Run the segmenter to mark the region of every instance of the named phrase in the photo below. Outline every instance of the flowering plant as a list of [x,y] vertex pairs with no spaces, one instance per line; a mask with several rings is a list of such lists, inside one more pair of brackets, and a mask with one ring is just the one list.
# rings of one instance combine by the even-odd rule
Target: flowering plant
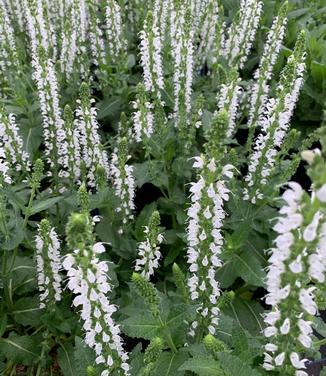
[[[320,348],[325,342],[326,325],[321,316],[326,307],[326,126],[318,84],[314,93],[310,80],[323,76],[323,60],[317,63],[311,43],[314,27],[319,27],[318,3],[309,9],[312,19],[305,29],[299,21],[293,39],[293,25],[300,11],[289,1],[157,0],[101,0],[0,0],[0,371],[1,375],[70,376],[235,376],[309,376],[311,368],[321,357]],[[312,115],[301,116],[312,102]]]

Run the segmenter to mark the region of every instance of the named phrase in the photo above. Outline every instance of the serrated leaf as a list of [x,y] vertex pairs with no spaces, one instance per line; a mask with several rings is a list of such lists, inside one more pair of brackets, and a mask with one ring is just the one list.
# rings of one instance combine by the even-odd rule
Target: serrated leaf
[[39,359],[40,355],[39,349],[40,351],[39,341],[35,337],[27,336],[20,336],[12,332],[11,332],[8,338],[0,338],[0,353],[6,358],[16,363],[20,363],[27,366],[37,363]]
[[183,370],[179,370],[180,366],[184,363],[188,356],[186,353],[176,353],[176,354],[169,352],[163,352],[158,360],[157,365],[153,373],[153,376],[180,376],[184,375],[184,374]]
[[39,299],[37,295],[32,297],[24,297],[16,301],[11,312],[14,316],[15,320],[20,324],[26,326],[31,325],[35,327],[40,324],[40,319],[42,312],[39,306]]
[[219,354],[219,359],[221,368],[222,368],[227,375],[228,376],[240,375],[243,376],[261,376],[262,374],[256,370],[252,368],[246,363],[236,356],[224,352]]
[[[218,362],[215,360],[206,356],[198,356],[193,358],[186,361],[178,370],[183,371],[190,371],[194,372],[199,376],[224,376],[224,374]],[[240,373],[237,374],[243,376],[245,376]]]
[[99,107],[98,116],[97,116],[99,120],[109,116],[109,117],[113,117],[120,110],[122,102],[121,97],[109,97],[111,98],[106,98],[106,99],[99,103]]
[[261,287],[265,286],[264,280],[265,274],[259,261],[254,256],[248,257],[248,255],[244,253],[239,254],[234,254],[235,260],[237,267],[238,272],[241,278],[246,282],[255,286]]
[[254,301],[249,301],[239,298],[235,298],[229,305],[229,306],[223,309],[223,313],[231,317],[235,320],[237,325],[248,331],[254,335],[258,335],[264,329],[264,324],[262,318],[262,314],[264,311],[263,307],[258,303]]
[[161,325],[157,321],[153,319],[152,315],[148,314],[136,314],[121,322],[121,325],[123,332],[130,337],[143,338],[149,340],[158,335],[161,328]]
[[238,272],[236,264],[231,260],[226,262],[222,265],[222,266],[217,272],[217,278],[220,283],[221,288],[227,288],[231,286],[234,282],[238,276]]
[[25,233],[22,225],[23,221],[21,217],[16,213],[14,218],[11,218],[9,222],[7,224],[9,228],[8,229],[9,233],[7,237],[1,236],[1,248],[5,250],[12,250],[14,249],[23,241]]
[[51,198],[43,199],[39,201],[35,201],[33,204],[33,205],[28,214],[31,216],[35,214],[50,208],[63,199],[63,197],[53,197]]
[[143,357],[144,355],[141,350],[142,350],[142,346],[139,342],[133,349],[129,356],[129,359],[131,371],[131,376],[139,376],[140,374],[140,372],[144,365],[143,361]]
[[34,263],[30,257],[25,257],[17,256],[14,260],[14,264],[11,273],[10,277],[9,284],[12,290],[12,293],[19,294],[23,294],[27,292],[34,291],[37,286],[36,279],[36,273]]
[[190,320],[195,317],[195,308],[184,304],[180,304],[182,305],[172,307],[165,322],[166,326],[170,331],[174,331],[176,329],[182,324],[183,324],[185,320]]
[[76,370],[76,365],[74,355],[74,348],[72,344],[66,343],[68,344],[64,344],[60,343],[60,347],[58,350],[58,361],[61,371],[62,372],[64,376],[79,376],[79,375]]

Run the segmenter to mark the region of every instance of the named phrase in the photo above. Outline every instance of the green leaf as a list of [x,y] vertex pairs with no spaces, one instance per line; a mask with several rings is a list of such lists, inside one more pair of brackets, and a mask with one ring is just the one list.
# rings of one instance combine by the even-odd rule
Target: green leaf
[[5,333],[7,325],[8,319],[7,314],[6,314],[2,312],[1,311],[0,320],[0,338]]
[[122,102],[121,97],[110,97],[99,103],[98,108],[99,106],[98,116],[97,116],[99,120],[100,120],[106,117],[110,116],[111,118],[115,116],[116,113],[118,113],[121,107]]
[[256,257],[252,256],[248,257],[248,254],[244,253],[239,254],[234,254],[235,261],[239,275],[244,281],[255,286],[264,287],[265,285],[264,280],[265,274],[260,263]]
[[158,335],[161,328],[161,325],[149,314],[143,313],[145,314],[136,314],[121,322],[121,326],[124,333],[130,337],[143,338],[149,340]]
[[9,232],[8,236],[2,236],[2,233],[1,236],[1,248],[7,250],[12,250],[14,249],[23,241],[25,233],[22,225],[23,221],[21,217],[16,212],[14,218],[13,215],[7,223],[8,232]]
[[23,138],[24,146],[24,150],[26,150],[30,156],[33,161],[33,159],[34,155],[42,142],[42,135],[43,129],[41,124],[37,124],[36,127],[33,123],[31,127],[30,122],[26,119],[22,119],[25,120],[20,128],[20,132]]
[[[20,295],[33,291],[37,288],[36,277],[35,265],[31,258],[27,256],[23,257],[17,256],[14,260],[14,265],[11,271],[9,282],[8,284],[12,290],[12,294],[14,293]],[[13,261],[12,257],[9,262]]]
[[[133,349],[129,356],[129,360],[131,371],[131,376],[139,376],[140,374],[140,372],[144,365],[143,360],[142,346],[141,343],[138,343]],[[83,376],[85,375],[80,375]]]
[[231,260],[227,260],[223,265],[217,272],[217,278],[220,283],[221,288],[227,288],[231,286],[239,275],[238,272],[236,263]]
[[14,316],[16,322],[24,326],[30,325],[35,327],[40,324],[40,319],[42,312],[39,306],[39,300],[38,295],[31,297],[24,297],[20,299],[15,303],[11,312]]
[[50,208],[63,199],[63,197],[53,197],[51,198],[43,199],[39,201],[35,201],[33,204],[33,205],[28,214],[30,215],[30,216],[45,210]]
[[256,255],[250,255],[250,257],[244,252],[240,254],[233,253],[220,269],[217,273],[218,280],[219,280],[222,288],[227,288],[231,286],[238,277],[240,277],[246,282],[255,286],[262,287],[266,286],[264,281],[266,276],[261,264]]
[[238,326],[234,326],[232,332],[232,346],[235,350],[234,351],[234,355],[236,355],[242,360],[248,363],[258,356],[262,355],[263,351],[263,345],[260,340],[261,337],[253,337],[249,332]]
[[60,343],[60,347],[58,350],[58,362],[62,372],[64,376],[77,376],[79,375],[76,370],[76,365],[74,355],[74,349],[73,345],[68,343],[64,344]]
[[166,327],[173,333],[174,329],[175,330],[187,320],[190,320],[195,318],[196,312],[195,307],[189,307],[189,306],[185,304],[181,304],[179,305],[173,305],[170,311],[166,320],[165,321]]
[[252,369],[249,365],[237,357],[228,353],[223,352],[219,354],[219,358],[221,367],[225,372],[228,376],[233,376],[237,375],[246,376],[261,376],[262,374],[256,370]]
[[164,172],[164,162],[155,160],[147,161],[139,164],[134,164],[134,174],[136,186],[140,188],[143,184],[147,183],[151,183],[159,188],[168,187],[169,178]]
[[239,298],[235,298],[226,308],[222,309],[225,314],[233,318],[239,326],[248,331],[254,335],[258,335],[264,329],[264,324],[262,318],[262,314],[264,311],[263,307],[258,303],[254,301],[250,301]]
[[20,363],[24,365],[30,365],[34,364],[38,362],[40,357],[40,343],[35,337],[27,336],[20,336],[12,332],[11,332],[8,338],[0,338],[0,353],[6,358],[16,363]]
[[184,374],[183,370],[179,370],[180,366],[184,363],[188,356],[186,353],[181,353],[181,352],[176,354],[169,352],[163,352],[158,360],[156,368],[153,373],[153,376],[180,376],[184,375]]
[[156,203],[154,202],[149,204],[144,206],[144,207],[138,216],[135,222],[135,236],[138,241],[143,241],[145,236],[144,233],[145,226],[147,226],[150,216],[156,208]]
[[[206,356],[198,356],[193,358],[186,361],[178,370],[183,371],[191,371],[196,373],[197,375],[202,376],[224,376],[224,373],[221,368],[218,362],[215,360]],[[239,375],[243,376],[245,376],[240,373],[237,374]],[[232,375],[232,376],[236,375],[236,374]]]

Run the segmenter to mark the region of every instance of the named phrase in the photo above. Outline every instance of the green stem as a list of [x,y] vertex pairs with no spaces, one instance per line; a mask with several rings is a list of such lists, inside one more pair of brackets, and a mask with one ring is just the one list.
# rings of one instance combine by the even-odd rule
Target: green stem
[[31,194],[29,200],[28,205],[25,212],[24,222],[23,223],[23,227],[25,230],[29,216],[30,210],[32,206],[33,201],[35,196],[36,189],[33,187],[31,191]]
[[[173,353],[177,353],[177,349],[175,345],[170,332],[169,331],[166,335],[166,340],[169,346]],[[163,321],[160,315],[159,314],[158,319],[162,328],[166,328],[166,326]]]
[[326,344],[326,338],[323,338],[323,339],[313,342],[313,347],[316,348],[320,347],[321,346]]

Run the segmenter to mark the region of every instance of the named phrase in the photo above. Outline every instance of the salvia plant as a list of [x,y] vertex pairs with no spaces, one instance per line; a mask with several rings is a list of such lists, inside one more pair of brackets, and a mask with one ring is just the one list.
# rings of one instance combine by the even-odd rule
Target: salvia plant
[[[100,0],[0,0],[0,371],[2,376],[195,376],[309,376],[323,371],[326,326],[326,113],[321,96],[322,79],[314,88],[313,79],[324,76],[324,61],[316,61],[323,9],[314,3],[308,11],[299,1],[242,0],[238,1],[210,0]],[[313,19],[295,23],[298,18],[315,11]]]

